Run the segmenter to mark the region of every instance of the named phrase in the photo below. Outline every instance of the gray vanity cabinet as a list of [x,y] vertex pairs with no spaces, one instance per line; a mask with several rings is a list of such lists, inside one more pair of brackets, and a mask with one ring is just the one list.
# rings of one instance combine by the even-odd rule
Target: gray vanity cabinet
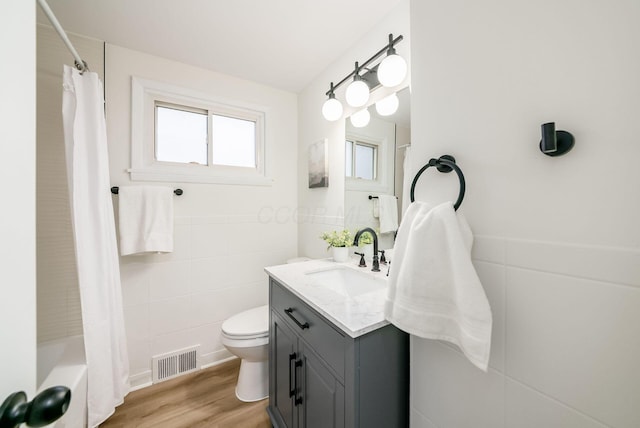
[[269,356],[270,393],[268,411],[274,428],[402,428],[409,426],[409,354],[408,335],[389,325],[356,338],[350,337],[275,280],[270,278],[270,333]]

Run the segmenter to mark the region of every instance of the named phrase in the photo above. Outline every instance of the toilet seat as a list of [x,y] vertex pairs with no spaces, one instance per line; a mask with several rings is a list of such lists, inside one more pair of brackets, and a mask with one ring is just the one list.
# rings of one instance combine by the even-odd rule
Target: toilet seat
[[231,317],[224,321],[221,328],[223,335],[230,339],[245,340],[268,337],[269,331],[269,305],[265,305],[242,312]]

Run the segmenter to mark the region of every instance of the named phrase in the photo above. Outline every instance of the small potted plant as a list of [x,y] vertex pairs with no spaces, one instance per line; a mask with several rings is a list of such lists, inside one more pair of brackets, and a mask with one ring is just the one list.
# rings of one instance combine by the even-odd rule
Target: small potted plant
[[321,237],[328,245],[327,250],[332,249],[332,253],[334,261],[339,262],[344,262],[348,260],[348,247],[352,246],[353,242],[353,238],[350,231],[346,229],[339,232],[338,231],[324,232]]

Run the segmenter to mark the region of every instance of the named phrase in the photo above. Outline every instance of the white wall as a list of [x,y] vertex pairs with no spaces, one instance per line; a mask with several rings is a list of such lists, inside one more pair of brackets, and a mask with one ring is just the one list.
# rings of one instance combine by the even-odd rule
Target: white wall
[[[388,42],[388,34],[403,35],[404,40],[396,46],[397,52],[405,58],[410,65],[409,4],[408,0],[403,2],[359,41],[351,47],[345,45],[345,52],[300,93],[298,99],[299,136],[298,167],[299,171],[297,220],[299,224],[298,248],[301,255],[317,258],[330,257],[326,250],[326,244],[319,237],[322,232],[344,228],[344,148],[345,126],[344,119],[333,122],[326,121],[322,116],[321,109],[331,82],[337,83],[352,71],[355,61],[364,62]],[[326,137],[329,141],[329,188],[309,189],[306,179],[308,172],[308,146]],[[336,97],[341,100],[345,109],[344,118],[355,112],[344,101],[345,84],[336,91]],[[387,88],[382,88],[372,93],[369,106],[391,92]],[[400,87],[408,85],[411,80],[410,73]]]
[[35,48],[35,2],[25,2],[21,0],[13,0],[3,3],[0,19],[0,56],[3,60],[0,66],[0,76],[3,86],[0,102],[0,126],[2,138],[0,145],[0,158],[2,162],[0,169],[0,181],[3,185],[3,207],[0,211],[0,223],[2,227],[2,243],[0,250],[0,337],[2,343],[2,366],[0,370],[0,402],[13,392],[25,391],[31,399],[36,388],[36,331],[35,224],[35,87],[35,69],[36,65]]
[[[203,364],[208,364],[230,356],[221,344],[220,331],[222,321],[235,313],[268,302],[268,283],[263,268],[269,265],[280,264],[297,254],[297,225],[290,215],[296,209],[297,107],[295,94],[107,44],[106,53],[106,96],[111,180],[113,185],[146,184],[142,182],[130,182],[126,169],[130,167],[131,137],[131,77],[136,76],[199,91],[206,97],[232,100],[267,107],[266,128],[267,160],[270,174],[274,179],[273,186],[254,186],[174,183],[151,183],[183,188],[185,194],[175,198],[175,250],[169,255],[129,256],[121,257],[121,271],[126,324],[133,387],[150,381],[150,364],[152,356],[200,343]],[[113,198],[117,209],[117,197]]]
[[[640,5],[636,0],[515,2],[506,0],[448,2],[419,0],[411,2],[412,76],[412,112],[413,168],[419,167],[431,158],[447,153],[454,154],[467,180],[467,195],[461,207],[476,236],[473,257],[493,310],[494,324],[490,369],[487,375],[477,370],[454,348],[434,341],[412,339],[412,427],[446,428],[595,427],[640,427],[640,373],[636,364],[640,359],[640,228],[639,168],[640,59],[638,52]],[[562,157],[550,158],[539,152],[540,124],[555,120],[558,129],[571,131],[576,139],[575,149]],[[455,178],[433,173],[419,182],[416,199],[436,201],[454,197],[457,185]]]

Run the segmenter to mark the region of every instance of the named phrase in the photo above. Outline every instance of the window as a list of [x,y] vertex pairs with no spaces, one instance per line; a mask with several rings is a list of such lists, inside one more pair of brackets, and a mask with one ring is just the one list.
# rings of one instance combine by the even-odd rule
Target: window
[[189,109],[185,106],[165,105],[156,102],[155,115],[155,157],[156,161],[187,163],[196,163],[208,166],[208,115],[206,110]]
[[256,125],[253,121],[217,115],[212,115],[212,138],[214,143],[212,153],[213,163],[219,165],[224,165],[255,168],[256,164],[255,135]]
[[132,167],[129,171],[133,180],[269,185],[271,181],[266,175],[264,133],[265,113],[242,105],[223,104],[213,100],[206,100],[191,91],[155,82],[134,78],[132,84]]
[[345,149],[345,173],[346,177],[370,180],[377,180],[377,156],[378,148],[376,144],[353,140],[346,140]]

